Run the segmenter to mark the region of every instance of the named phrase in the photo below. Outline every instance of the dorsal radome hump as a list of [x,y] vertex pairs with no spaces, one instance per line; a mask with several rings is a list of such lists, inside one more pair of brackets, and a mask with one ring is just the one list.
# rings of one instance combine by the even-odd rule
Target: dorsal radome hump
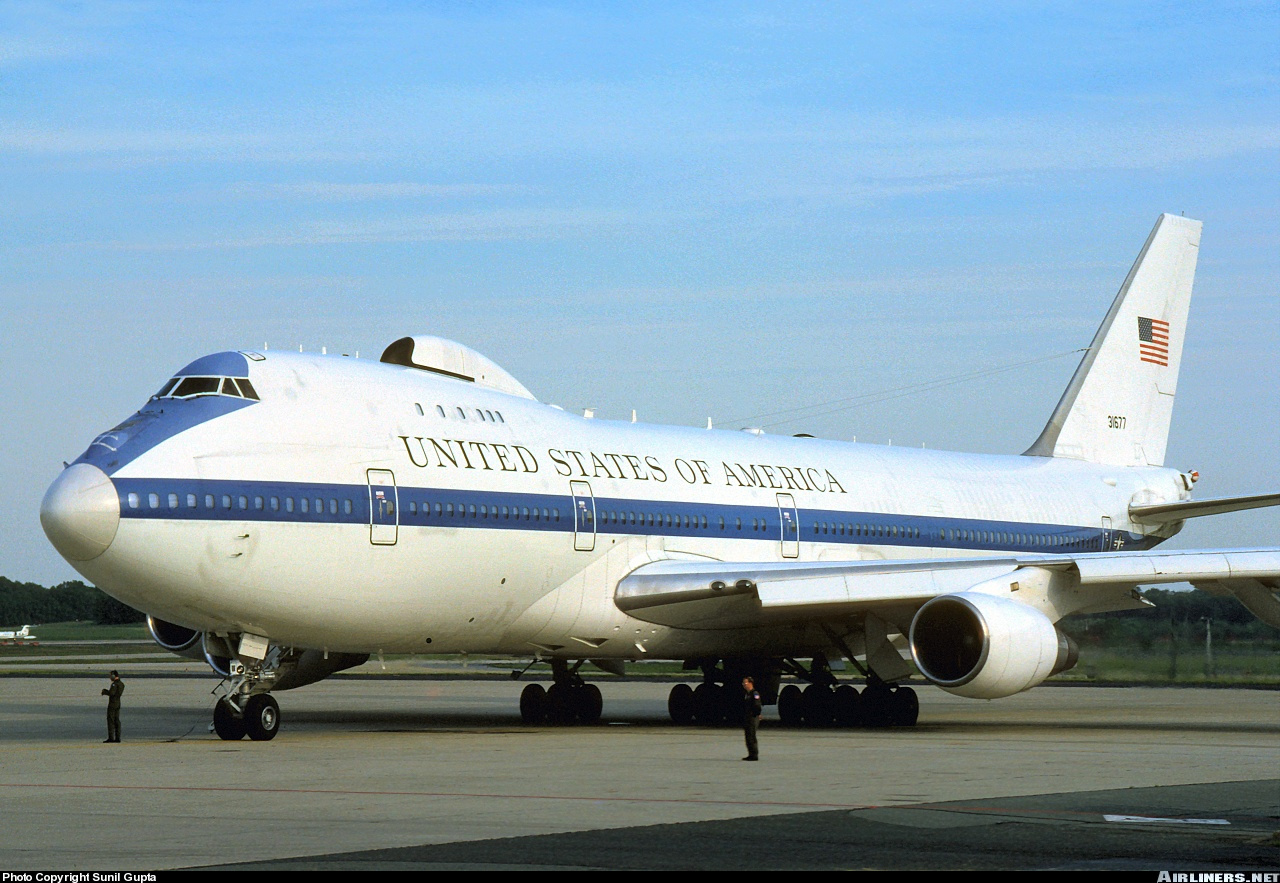
[[381,356],[381,362],[427,371],[496,390],[503,393],[536,400],[535,396],[509,373],[484,355],[457,342],[434,336],[421,335],[402,338],[389,345]]

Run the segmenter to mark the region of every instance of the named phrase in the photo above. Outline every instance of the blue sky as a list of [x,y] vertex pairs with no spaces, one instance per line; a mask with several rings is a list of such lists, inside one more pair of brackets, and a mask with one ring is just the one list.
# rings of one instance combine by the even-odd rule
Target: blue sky
[[[202,353],[259,345],[377,354],[396,337],[429,332],[466,342],[492,357],[548,402],[659,422],[732,426],[736,418],[1036,359],[1085,346],[1160,211],[1184,212],[1206,223],[1168,462],[1203,472],[1202,496],[1280,489],[1276,434],[1280,421],[1280,14],[1275,4],[868,4],[72,3],[0,5],[0,285],[3,349],[0,575],[49,583],[75,576],[45,541],[36,516],[43,489],[95,434],[130,414],[174,370]],[[964,450],[1020,452],[1035,438],[1074,369],[1075,358],[1056,358],[976,381],[778,426],[776,431]],[[1280,516],[1254,513],[1194,522],[1174,543],[1183,546],[1277,543]]]

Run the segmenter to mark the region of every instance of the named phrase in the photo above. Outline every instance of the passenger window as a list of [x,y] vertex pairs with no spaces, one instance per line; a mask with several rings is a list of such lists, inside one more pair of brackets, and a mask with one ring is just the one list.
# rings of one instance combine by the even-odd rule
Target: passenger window
[[302,497],[300,500],[300,512],[303,514],[309,514],[310,508],[310,503],[309,498]]
[[495,413],[497,417],[498,423],[505,423],[504,419],[500,411],[496,411]]
[[279,511],[280,506],[279,497],[273,496],[269,498],[269,506],[271,511],[275,512]]
[[[438,502],[434,504],[435,515],[438,517],[442,514],[442,504]],[[449,512],[450,516],[452,514],[452,510],[450,506]]]
[[723,516],[718,516],[718,527],[720,531],[725,531],[725,520]]
[[221,500],[222,508],[227,510],[231,509],[232,505],[232,499],[230,495],[223,494]]
[[213,509],[215,504],[214,503],[214,496],[210,494],[206,494],[204,500],[204,504],[206,509]]
[[197,499],[196,495],[192,493],[187,493],[186,498],[187,508],[197,508]]
[[[522,507],[521,511],[522,515],[522,519],[527,520],[529,519],[529,511],[527,507]],[[591,514],[588,510],[587,515],[587,520],[590,521],[591,519]]]
[[131,509],[135,509],[139,508],[140,501],[137,493],[130,492],[127,496],[128,505]]
[[466,419],[466,414],[463,408],[460,406],[456,408],[458,414],[461,419]]
[[264,509],[264,498],[261,496],[254,496],[254,510],[260,511]]
[[420,403],[415,403],[414,406],[419,416],[425,416],[424,411]]
[[447,503],[445,507],[445,512],[448,517],[453,517],[454,512],[453,503]]
[[532,507],[532,517],[534,521],[539,521],[540,515],[538,507]]
[[438,415],[442,418],[446,418],[446,414],[444,409],[441,405],[437,405],[436,408]]
[[475,504],[470,504],[467,508],[469,517],[474,518],[476,517],[476,508]]
[[415,501],[410,501],[408,505],[408,510],[410,515],[416,515],[417,511],[417,505]]
[[[314,503],[315,509],[314,507],[315,514],[322,515],[324,511],[324,502],[322,498],[315,498]],[[388,501],[388,515],[394,512],[394,504],[390,501]]]
[[248,506],[248,501],[246,495],[239,495],[237,501],[239,510],[247,510]]
[[171,509],[177,509],[179,506],[179,501],[177,493],[170,493],[167,495],[168,507]]
[[542,517],[544,521],[549,520],[549,516],[550,514],[548,508],[542,508]]
[[482,518],[487,518],[488,514],[487,505],[483,504],[479,506],[479,516]]
[[486,420],[484,410],[476,408],[478,418],[483,422]]
[[287,513],[294,513],[294,499],[291,497],[285,497],[285,509]]
[[338,503],[335,497],[329,500],[329,511],[331,515],[337,515],[338,507]]
[[148,493],[148,501],[150,509],[155,509],[159,508],[159,498],[157,493]]

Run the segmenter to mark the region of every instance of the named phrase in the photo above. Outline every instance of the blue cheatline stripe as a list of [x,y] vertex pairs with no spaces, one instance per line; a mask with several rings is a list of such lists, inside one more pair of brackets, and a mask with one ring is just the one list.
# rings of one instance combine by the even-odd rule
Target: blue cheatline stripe
[[[131,478],[115,480],[123,518],[136,519],[369,525],[370,521],[369,485],[355,484]],[[1051,553],[1103,551],[1104,531],[1094,527],[799,508],[799,541],[812,543],[943,548]],[[573,498],[568,495],[520,493],[398,486],[399,526],[424,526],[574,532]],[[584,528],[602,535],[647,535],[780,540],[779,507],[642,500],[595,496],[595,512]],[[1114,529],[1109,536],[1121,539],[1124,549],[1151,549],[1160,539]]]

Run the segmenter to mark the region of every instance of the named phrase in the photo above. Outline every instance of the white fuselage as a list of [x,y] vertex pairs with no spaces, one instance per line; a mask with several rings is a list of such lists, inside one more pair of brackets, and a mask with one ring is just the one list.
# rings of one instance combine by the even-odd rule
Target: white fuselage
[[80,460],[103,466],[120,497],[119,527],[105,552],[74,565],[95,584],[138,609],[200,631],[264,635],[279,644],[353,652],[481,652],[597,658],[680,658],[737,651],[790,653],[790,631],[747,634],[672,629],[632,619],[613,604],[613,586],[631,570],[650,561],[693,556],[733,561],[842,560],[1149,547],[1164,538],[1129,522],[1128,505],[1186,498],[1175,469],[1106,466],[1053,457],[979,455],[588,419],[534,401],[421,370],[337,357],[271,353],[246,364],[260,400],[202,420],[185,413],[209,400],[152,400],[152,433],[173,420],[174,432],[124,462],[113,462],[115,436],[107,432]]

